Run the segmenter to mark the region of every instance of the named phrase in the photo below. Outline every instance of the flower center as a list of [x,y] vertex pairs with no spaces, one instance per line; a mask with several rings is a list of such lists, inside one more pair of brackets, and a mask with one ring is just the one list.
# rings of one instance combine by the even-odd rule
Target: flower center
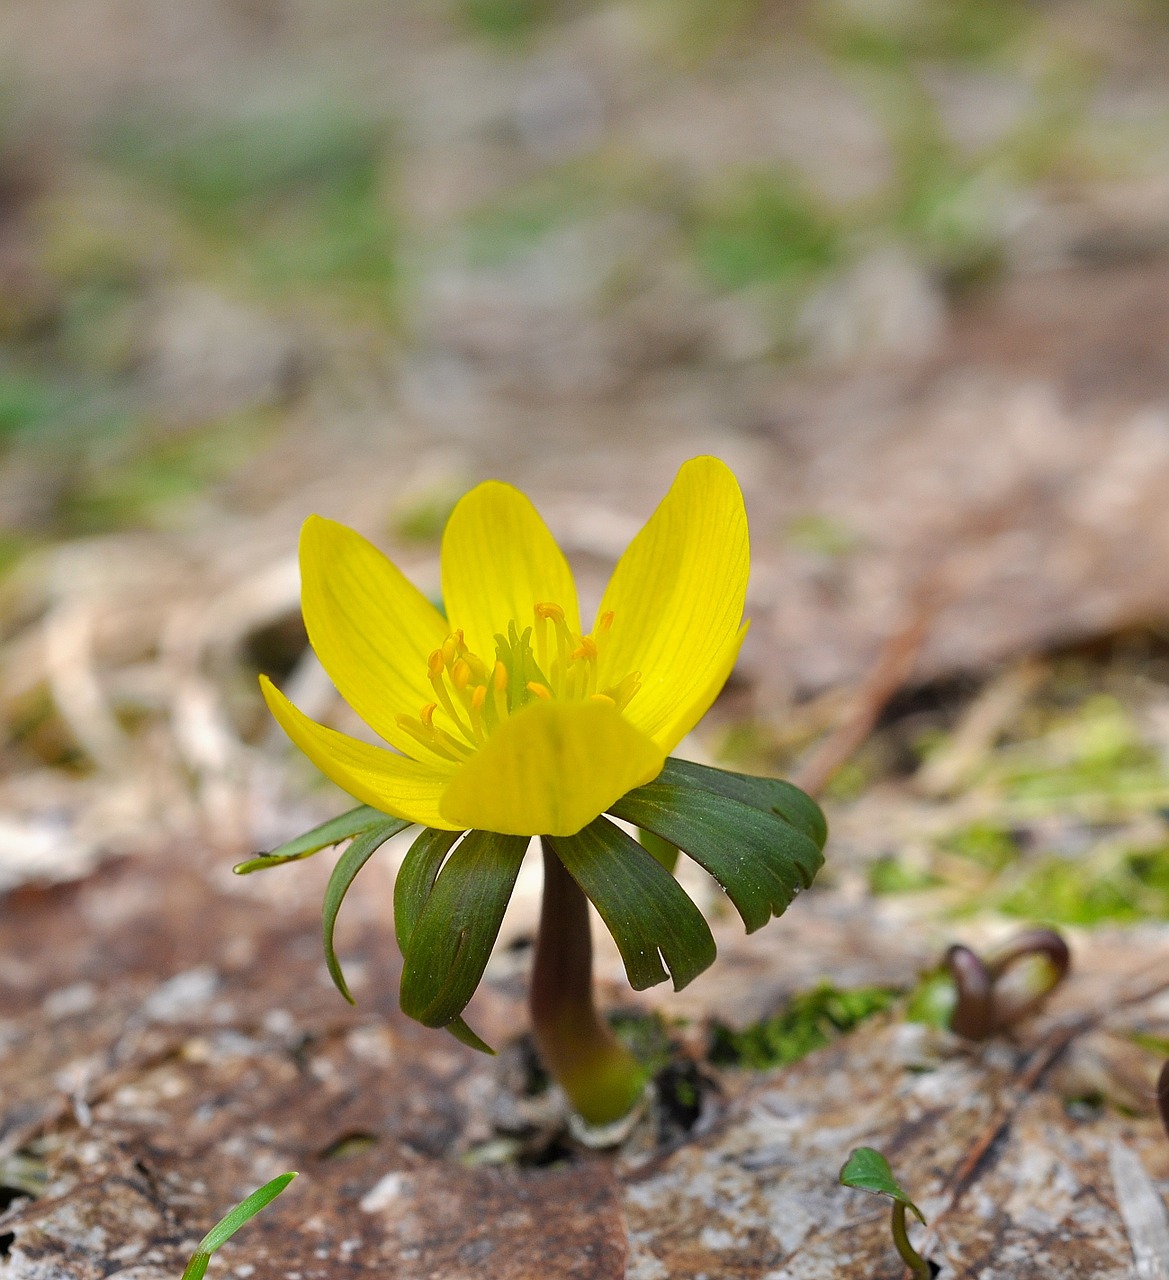
[[533,625],[520,632],[515,620],[509,621],[506,635],[497,632],[494,666],[490,667],[467,647],[462,629],[455,630],[428,658],[428,677],[436,699],[424,705],[417,716],[397,715],[397,723],[423,745],[454,762],[466,759],[502,721],[533,700],[598,701],[623,709],[640,688],[640,672],[631,672],[615,684],[597,689],[598,666],[613,623],[613,612],[603,613],[593,634],[577,636],[569,629],[562,606],[544,601],[535,605]]

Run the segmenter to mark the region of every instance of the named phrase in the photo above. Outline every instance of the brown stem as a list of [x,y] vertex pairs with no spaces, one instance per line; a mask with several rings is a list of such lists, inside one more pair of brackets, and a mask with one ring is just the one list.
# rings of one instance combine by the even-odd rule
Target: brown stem
[[951,1016],[950,1027],[956,1034],[972,1040],[985,1040],[994,1033],[993,982],[980,958],[968,948],[956,943],[948,949],[944,962],[950,971],[957,991],[957,1002]]
[[594,1000],[592,976],[592,950],[587,899],[547,842],[543,842],[544,886],[529,998],[535,1037],[546,1068],[564,1091],[576,1111],[587,1121],[600,1126],[624,1117],[641,1095],[647,1075],[639,1062],[616,1040],[606,1022],[599,1017]]

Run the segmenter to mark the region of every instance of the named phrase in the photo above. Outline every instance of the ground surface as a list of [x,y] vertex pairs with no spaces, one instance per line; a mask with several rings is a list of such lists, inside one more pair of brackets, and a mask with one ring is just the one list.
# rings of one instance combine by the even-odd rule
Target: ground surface
[[[1169,513],[1169,203],[1169,32],[1157,6],[1137,4],[584,3],[512,0],[337,7],[304,0],[12,0],[0,14],[9,90],[0,119],[0,762],[0,1275],[177,1275],[189,1247],[229,1204],[284,1167],[306,1175],[212,1264],[236,1274],[438,1276],[820,1277],[899,1274],[877,1203],[835,1186],[843,1156],[861,1142],[884,1149],[932,1222],[928,1250],[947,1276],[1124,1276],[1161,1238],[1132,1210],[1169,1185],[1169,1148],[1153,1112],[1153,1085],[1169,1044],[1169,832]],[[303,644],[293,548],[302,517],[315,510],[362,528],[428,590],[437,586],[437,535],[457,494],[489,474],[522,484],[571,556],[587,602],[686,456],[722,455],[742,479],[752,524],[751,630],[736,677],[687,752],[758,771],[792,773],[824,795],[833,832],[822,882],[781,921],[746,940],[707,881],[685,881],[714,918],[721,959],[685,993],[641,997],[714,1084],[690,1136],[643,1125],[614,1157],[549,1148],[542,1166],[490,1163],[531,1145],[507,1073],[398,1015],[389,897],[398,849],[367,868],[344,912],[342,951],[359,1006],[350,1012],[324,976],[316,918],[327,858],[242,881],[229,866],[342,808],[264,719],[254,675],[271,672],[307,711],[356,728]],[[1069,931],[1074,978],[1015,1038],[974,1049],[906,1020],[910,992],[951,940],[982,945],[1035,920]],[[738,1029],[780,1012],[821,983],[901,992],[888,1008],[799,1062],[755,1073],[707,1062],[712,1015]],[[539,873],[526,870],[475,1013],[493,1043],[517,1037]],[[610,1004],[634,1005],[613,950],[601,950]]]

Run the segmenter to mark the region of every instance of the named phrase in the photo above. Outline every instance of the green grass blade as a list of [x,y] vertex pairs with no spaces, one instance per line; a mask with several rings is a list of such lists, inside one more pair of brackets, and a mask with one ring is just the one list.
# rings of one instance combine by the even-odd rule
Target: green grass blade
[[182,1280],[202,1280],[212,1254],[237,1232],[244,1225],[283,1192],[298,1174],[294,1170],[278,1176],[253,1192],[219,1221],[203,1238],[183,1273]]

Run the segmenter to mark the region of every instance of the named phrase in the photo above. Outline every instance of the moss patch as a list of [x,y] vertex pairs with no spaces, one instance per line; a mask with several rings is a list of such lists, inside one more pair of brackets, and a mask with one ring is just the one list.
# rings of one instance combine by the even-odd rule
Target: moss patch
[[794,996],[779,1013],[739,1031],[718,1022],[712,1023],[709,1059],[714,1064],[762,1070],[794,1063],[838,1036],[850,1032],[871,1016],[888,1008],[900,993],[894,989],[876,986],[843,990],[824,982],[812,990]]

